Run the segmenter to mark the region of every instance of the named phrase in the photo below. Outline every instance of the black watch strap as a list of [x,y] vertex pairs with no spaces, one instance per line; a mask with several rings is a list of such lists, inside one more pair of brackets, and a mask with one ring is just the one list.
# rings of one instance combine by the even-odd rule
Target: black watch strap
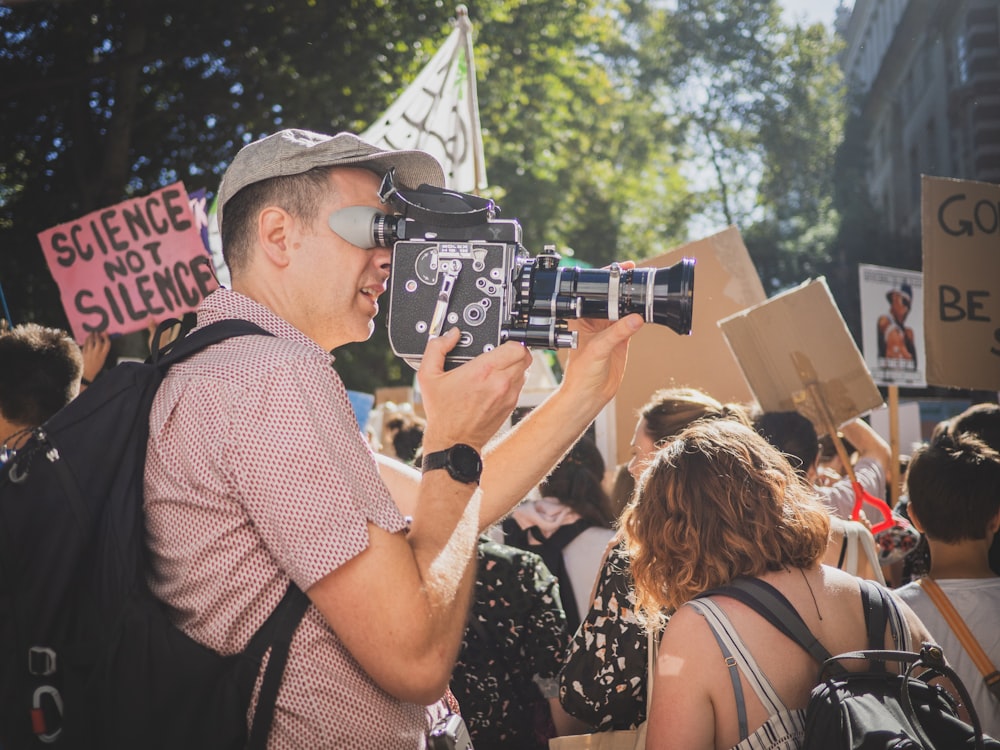
[[440,469],[446,469],[453,480],[464,483],[479,483],[483,467],[481,457],[477,450],[468,445],[459,443],[445,450],[429,453],[423,456],[421,466],[423,472]]

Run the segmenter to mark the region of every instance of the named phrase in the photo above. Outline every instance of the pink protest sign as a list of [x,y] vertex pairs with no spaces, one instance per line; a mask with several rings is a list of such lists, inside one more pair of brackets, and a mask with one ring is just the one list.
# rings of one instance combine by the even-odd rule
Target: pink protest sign
[[127,333],[143,329],[150,321],[179,316],[196,308],[204,297],[218,286],[212,267],[211,257],[207,254],[183,184],[178,182],[142,197],[131,199],[39,233],[38,238],[50,270],[59,287],[63,304],[75,338],[82,343],[89,332]]

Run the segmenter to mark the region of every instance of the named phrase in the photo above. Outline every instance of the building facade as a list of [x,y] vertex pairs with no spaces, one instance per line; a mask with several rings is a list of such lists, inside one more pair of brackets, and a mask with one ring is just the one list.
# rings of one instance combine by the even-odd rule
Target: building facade
[[862,121],[870,163],[868,178],[869,194],[892,234],[916,240],[920,235],[920,174],[1000,183],[1000,0],[856,0],[852,10],[841,7],[836,28],[846,41],[841,61],[852,101]]

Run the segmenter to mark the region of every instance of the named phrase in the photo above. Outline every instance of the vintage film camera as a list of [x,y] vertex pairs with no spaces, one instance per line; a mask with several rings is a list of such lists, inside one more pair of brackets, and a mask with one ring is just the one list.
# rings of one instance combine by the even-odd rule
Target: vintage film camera
[[604,270],[559,266],[560,257],[551,245],[535,258],[521,244],[521,225],[515,220],[496,219],[499,210],[491,200],[426,185],[405,192],[395,185],[391,169],[385,176],[379,191],[382,201],[398,213],[386,215],[368,206],[349,207],[333,213],[328,221],[332,230],[359,247],[392,247],[388,324],[389,338],[393,351],[416,369],[419,365],[428,339],[458,325],[462,333],[459,343],[446,357],[446,367],[452,368],[511,339],[531,347],[553,349],[577,346],[577,333],[568,330],[567,319],[577,318],[616,320],[635,311],[647,321],[667,326],[679,334],[690,334],[692,320],[694,260],[686,257],[672,267],[623,270],[617,263]]

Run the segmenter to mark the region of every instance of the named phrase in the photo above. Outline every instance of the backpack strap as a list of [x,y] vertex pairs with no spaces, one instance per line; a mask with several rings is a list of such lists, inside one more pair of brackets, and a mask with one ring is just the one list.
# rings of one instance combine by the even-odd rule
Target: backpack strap
[[796,643],[821,664],[830,658],[830,654],[815,637],[808,628],[799,614],[783,594],[771,585],[759,579],[740,577],[723,586],[705,592],[695,598],[700,598],[715,595],[725,595],[738,600],[751,608],[791,640]]
[[922,579],[917,581],[917,585],[925,592],[942,615],[946,622],[958,639],[982,675],[988,690],[996,698],[1000,699],[1000,673],[991,661],[963,619],[946,594],[931,576],[927,575]]
[[[268,648],[271,652],[263,676],[247,744],[248,750],[265,750],[270,732],[277,698],[289,654],[291,641],[310,603],[308,596],[295,583],[290,583],[282,599],[251,639],[244,652],[256,664],[261,664]],[[250,335],[274,335],[258,325],[242,319],[226,319],[199,328],[158,348],[152,353],[149,361],[165,372],[174,364],[212,345],[237,336]],[[161,330],[177,321],[166,321],[158,327],[154,341],[159,341]]]
[[[875,650],[884,648],[884,636],[888,618],[888,605],[886,599],[887,594],[879,587],[863,579],[859,579],[863,610],[865,619],[869,649]],[[898,636],[896,632],[896,624],[892,622],[893,638],[898,645]]]
[[[159,348],[151,354],[150,361],[165,370],[177,362],[211,345],[236,336],[249,335],[274,335],[250,321],[239,319],[226,319],[198,328],[181,338],[174,340]],[[161,327],[171,322],[166,320],[157,330],[158,335]]]
[[310,603],[308,596],[296,585],[290,582],[283,598],[248,643],[245,652],[256,663],[261,663],[269,646],[271,651],[264,673],[247,745],[248,750],[263,750],[266,746],[272,723],[278,693],[289,654],[291,641]]

